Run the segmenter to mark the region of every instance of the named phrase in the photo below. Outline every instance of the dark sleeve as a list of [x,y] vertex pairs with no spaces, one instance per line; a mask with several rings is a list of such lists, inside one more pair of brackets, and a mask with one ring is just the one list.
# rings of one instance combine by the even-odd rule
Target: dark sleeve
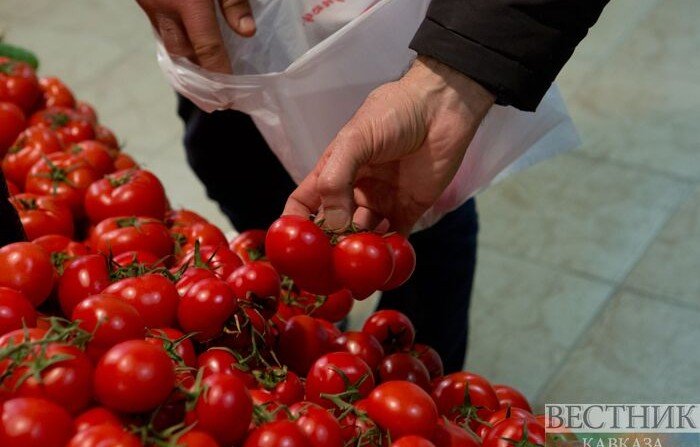
[[523,110],[531,111],[535,109],[560,70],[570,57],[578,43],[586,36],[588,30],[597,20],[608,0],[432,0],[426,18],[419,28],[410,46],[420,54],[432,57],[454,68],[480,83],[496,95],[498,105],[512,105]]
[[10,243],[25,240],[23,228],[15,209],[9,201],[9,193],[4,176],[0,170],[0,247]]

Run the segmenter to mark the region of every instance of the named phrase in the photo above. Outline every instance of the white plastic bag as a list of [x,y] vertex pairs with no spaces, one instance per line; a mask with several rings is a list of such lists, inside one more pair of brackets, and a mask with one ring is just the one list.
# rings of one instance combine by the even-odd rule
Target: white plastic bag
[[[172,86],[204,110],[238,109],[250,115],[272,149],[295,181],[300,182],[311,170],[329,143],[359,107],[371,90],[402,75],[416,56],[407,46],[425,15],[430,0],[263,0],[251,0],[258,31],[252,39],[241,38],[232,33],[219,13],[220,26],[231,61],[233,76],[209,72],[181,58],[172,59],[160,44],[158,50],[158,62]],[[579,144],[578,136],[557,88],[552,86],[535,113],[522,112],[510,107],[493,106],[480,127],[455,178],[437,202],[421,219],[416,229],[428,227],[492,182],[560,152],[572,149]]]

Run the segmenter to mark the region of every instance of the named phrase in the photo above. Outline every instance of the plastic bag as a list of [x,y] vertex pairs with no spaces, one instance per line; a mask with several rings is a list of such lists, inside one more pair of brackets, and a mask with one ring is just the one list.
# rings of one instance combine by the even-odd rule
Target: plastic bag
[[[245,39],[233,34],[219,12],[220,26],[229,54],[234,75],[208,72],[182,58],[171,58],[160,44],[158,48],[159,64],[174,88],[206,111],[236,109],[249,114],[273,151],[296,182],[300,182],[312,169],[327,146],[372,90],[382,84],[400,78],[415,57],[415,53],[407,47],[425,15],[430,0],[251,0],[258,29],[255,38]],[[579,144],[578,136],[557,88],[552,86],[535,113],[522,112],[510,107],[494,106],[483,121],[455,178],[432,208],[420,220],[415,230],[428,227],[492,182],[560,152],[572,149]]]

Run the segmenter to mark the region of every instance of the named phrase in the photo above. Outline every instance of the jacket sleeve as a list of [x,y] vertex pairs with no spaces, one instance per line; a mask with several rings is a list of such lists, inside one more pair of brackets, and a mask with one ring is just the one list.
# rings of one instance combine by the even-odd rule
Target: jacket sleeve
[[0,247],[11,243],[25,240],[24,231],[18,215],[15,209],[9,201],[9,193],[5,179],[0,170]]
[[426,17],[409,46],[420,54],[429,56],[461,72],[480,83],[496,95],[496,103],[503,105],[512,105],[520,109],[530,111],[535,109],[560,70],[570,57],[578,43],[585,37],[589,29],[597,20],[608,0],[432,0]]

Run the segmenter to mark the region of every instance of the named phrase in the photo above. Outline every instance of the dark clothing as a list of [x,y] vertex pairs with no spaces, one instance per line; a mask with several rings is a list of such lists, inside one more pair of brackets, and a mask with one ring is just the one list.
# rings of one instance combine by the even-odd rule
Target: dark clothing
[[[282,212],[286,199],[296,186],[265,142],[248,116],[236,111],[225,111],[208,114],[200,110],[189,101],[180,97],[178,111],[186,126],[185,143],[188,161],[207,189],[208,195],[218,203],[238,231],[254,228],[267,228]],[[406,313],[416,326],[418,341],[432,345],[440,354],[448,371],[461,371],[466,348],[468,310],[476,257],[476,236],[478,228],[475,206],[472,200],[444,217],[432,228],[413,234],[410,239],[417,253],[417,268],[412,278],[402,287],[384,294],[379,307],[396,309]]]
[[0,247],[11,243],[25,240],[24,231],[16,211],[7,198],[9,197],[9,193],[5,179],[0,169]]
[[419,28],[410,46],[420,54],[432,57],[474,79],[496,95],[496,103],[503,105],[512,105],[519,109],[531,111],[535,109],[560,70],[570,57],[578,43],[586,36],[588,30],[597,20],[608,0],[432,0],[426,18]]

